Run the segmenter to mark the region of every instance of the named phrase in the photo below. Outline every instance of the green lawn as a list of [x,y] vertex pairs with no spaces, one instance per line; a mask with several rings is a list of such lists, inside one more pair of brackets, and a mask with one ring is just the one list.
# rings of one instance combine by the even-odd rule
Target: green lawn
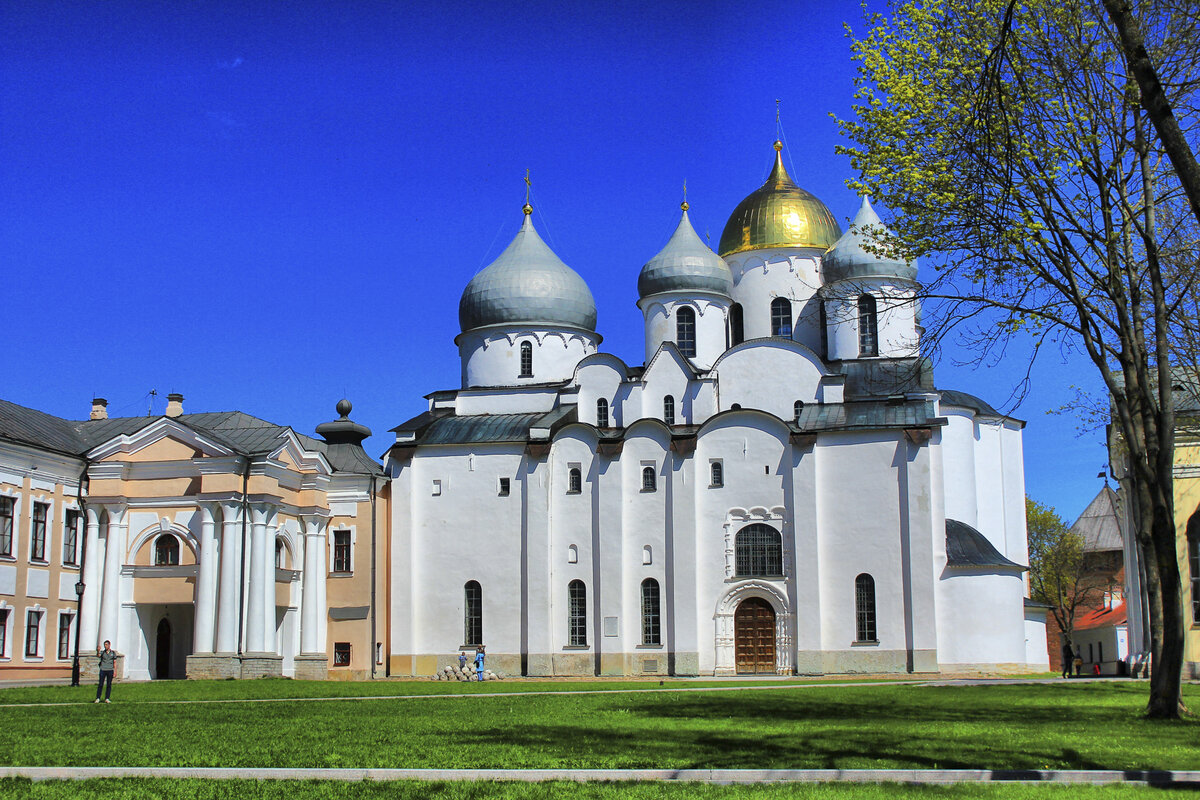
[[998,785],[914,786],[868,784],[723,786],[692,784],[652,784],[644,783],[582,784],[560,782],[537,784],[507,783],[434,783],[416,782],[370,783],[275,781],[222,781],[129,779],[31,783],[23,780],[0,779],[0,797],[36,800],[270,800],[330,800],[334,798],[377,800],[555,800],[566,797],[575,800],[802,800],[950,800],[980,797],[984,800],[1136,800],[1162,796],[1162,790],[1145,787],[1121,786],[1062,786]]
[[[773,690],[535,695],[472,697],[464,684],[317,684],[330,693],[408,693],[421,687],[462,692],[462,697],[196,704],[151,702],[169,695],[313,696],[313,686],[286,681],[131,684],[120,686],[113,706],[84,703],[0,708],[0,763],[8,765],[493,768],[987,768],[1200,769],[1199,725],[1194,719],[1172,725],[1141,720],[1145,684],[1104,683],[962,687],[850,686]],[[49,702],[86,699],[88,688],[0,690],[0,703],[37,694]],[[565,683],[513,683],[503,687],[560,689]],[[1186,699],[1200,705],[1200,689],[1188,685]]]

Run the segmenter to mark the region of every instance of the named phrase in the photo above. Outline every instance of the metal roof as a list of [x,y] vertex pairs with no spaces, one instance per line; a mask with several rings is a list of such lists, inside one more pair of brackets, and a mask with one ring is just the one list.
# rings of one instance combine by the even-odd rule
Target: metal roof
[[1083,539],[1085,552],[1123,550],[1123,540],[1116,508],[1116,493],[1106,484],[1093,499],[1071,527],[1071,531],[1077,534]]
[[933,403],[925,400],[909,401],[894,403],[880,400],[852,402],[837,404],[810,404],[803,407],[798,426],[801,431],[808,432],[860,429],[872,429],[940,425],[941,421],[934,413]]
[[885,252],[872,252],[886,249],[886,238],[890,233],[870,204],[868,198],[864,196],[859,210],[848,229],[821,258],[821,270],[823,279],[828,283],[833,281],[871,277],[894,277],[911,281],[916,280],[917,270],[915,262],[908,262],[888,256]]
[[939,390],[942,404],[970,409],[980,415],[1001,418],[1008,418],[982,399],[968,393],[960,391],[943,389]]
[[1027,569],[1008,559],[999,552],[982,533],[966,523],[947,518],[945,522],[947,566],[956,567],[986,567],[1016,569]]
[[681,219],[675,231],[666,245],[658,254],[643,266],[638,278],[638,291],[641,298],[657,293],[671,291],[700,291],[717,293],[729,299],[733,284],[732,273],[724,260],[716,254],[698,237],[689,221],[685,205]]
[[448,444],[522,442],[528,441],[529,428],[545,414],[535,413],[488,415],[450,416],[435,419],[418,438],[419,444]]
[[49,414],[0,399],[0,438],[11,441],[72,455],[80,455],[86,448],[86,444],[70,422]]

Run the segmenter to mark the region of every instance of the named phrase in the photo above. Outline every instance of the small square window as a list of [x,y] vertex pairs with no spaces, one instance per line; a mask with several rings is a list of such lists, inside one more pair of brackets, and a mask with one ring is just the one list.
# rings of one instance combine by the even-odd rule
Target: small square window
[[569,464],[567,494],[580,494],[582,486],[582,476],[581,469],[579,464]]
[[499,480],[498,496],[509,496],[510,492],[510,479],[507,477],[501,477]]
[[350,666],[351,656],[351,644],[347,642],[339,642],[334,644],[333,667],[346,667]]
[[442,493],[442,480],[432,480],[432,496],[440,496]]

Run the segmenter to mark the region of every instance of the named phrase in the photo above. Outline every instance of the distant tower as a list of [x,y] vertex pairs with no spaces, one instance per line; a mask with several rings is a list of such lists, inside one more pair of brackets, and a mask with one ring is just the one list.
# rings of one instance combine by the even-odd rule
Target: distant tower
[[816,293],[820,285],[819,258],[842,234],[832,213],[820,200],[794,183],[783,166],[781,141],[774,142],[775,162],[767,181],[742,201],[730,216],[720,239],[719,252],[731,269],[734,281],[730,319],[731,344],[754,338],[777,336],[795,339],[819,353],[821,345],[820,311]]
[[700,369],[707,370],[727,347],[726,323],[733,281],[728,265],[702,242],[691,225],[687,213],[689,205],[684,201],[679,225],[665,247],[641,269],[638,280],[639,299],[637,305],[643,312],[645,323],[645,357],[647,362],[664,342],[671,341]]
[[822,258],[821,269],[825,285],[822,291],[828,334],[828,359],[835,360],[878,358],[911,358],[919,355],[919,303],[915,297],[918,289],[916,264],[890,257],[881,251],[889,233],[865,196],[849,229]]
[[532,207],[526,201],[522,228],[500,256],[471,279],[461,297],[459,309],[461,332],[455,340],[460,349],[463,388],[509,386],[558,382],[570,379],[580,359],[594,352],[601,339],[595,332],[597,316],[594,299],[584,280],[555,255],[535,231],[531,218]]

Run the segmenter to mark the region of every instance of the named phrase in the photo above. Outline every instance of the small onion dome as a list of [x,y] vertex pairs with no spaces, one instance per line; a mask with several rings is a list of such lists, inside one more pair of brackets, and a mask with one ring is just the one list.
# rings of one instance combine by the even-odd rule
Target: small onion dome
[[542,324],[577,328],[594,332],[597,319],[596,306],[591,292],[581,277],[558,258],[538,235],[531,221],[530,208],[526,205],[523,225],[514,239],[497,259],[474,276],[463,291],[459,309],[461,331],[494,325],[518,325]]
[[751,250],[781,247],[807,247],[825,250],[841,236],[841,230],[833,214],[818,198],[795,184],[785,170],[781,155],[782,143],[775,141],[775,163],[767,180],[761,187],[746,197],[736,208],[726,224],[719,243],[719,254],[724,257]]
[[870,204],[868,198],[864,196],[859,210],[846,233],[823,255],[821,265],[824,282],[829,283],[839,280],[873,277],[892,277],[915,282],[917,272],[916,262],[907,262],[890,256],[883,252],[874,252],[885,248],[886,236],[890,233]]
[[371,430],[365,426],[350,420],[349,415],[352,409],[352,403],[344,398],[336,404],[336,410],[339,415],[339,419],[316,426],[315,430],[328,444],[352,444],[359,445],[365,439],[371,436]]
[[729,299],[733,285],[733,277],[728,265],[701,240],[690,223],[685,202],[679,224],[665,247],[641,269],[638,280],[638,291],[641,298],[662,292],[675,291],[696,291],[714,293]]

